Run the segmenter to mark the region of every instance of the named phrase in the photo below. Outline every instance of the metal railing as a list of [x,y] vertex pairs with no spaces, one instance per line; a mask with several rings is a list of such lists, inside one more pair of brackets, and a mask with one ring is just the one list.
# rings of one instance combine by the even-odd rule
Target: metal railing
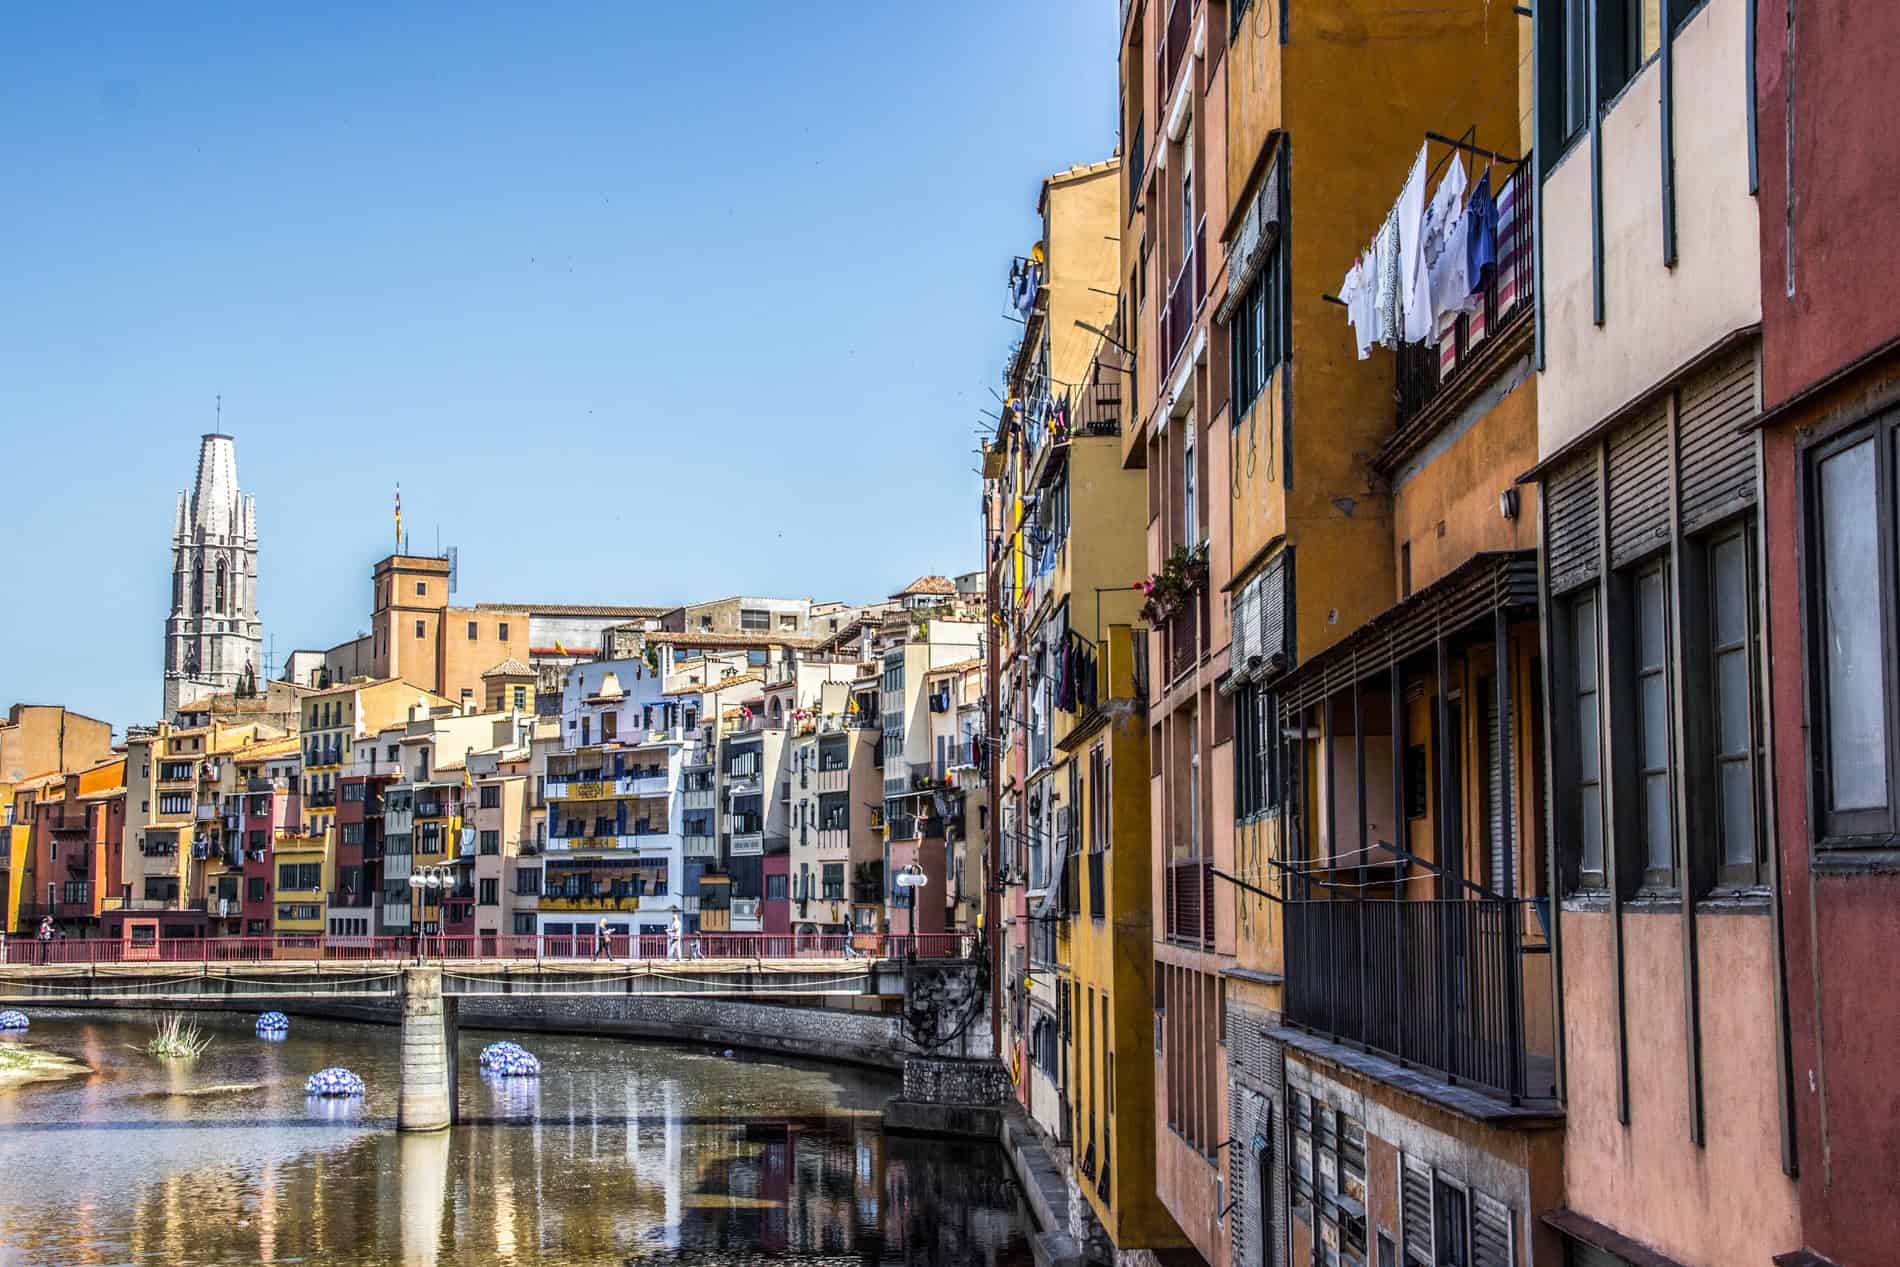
[[147,962],[211,963],[320,960],[369,961],[515,959],[666,958],[769,960],[778,959],[968,959],[978,951],[977,937],[972,933],[842,934],[686,933],[676,941],[671,934],[615,934],[601,940],[589,929],[570,935],[490,934],[413,934],[362,936],[331,936],[318,933],[247,937],[168,938],[139,942],[117,939],[9,939],[4,966],[99,964]]
[[1286,1018],[1292,1024],[1407,1064],[1436,1071],[1448,1080],[1516,1101],[1547,1096],[1544,1077],[1533,1078],[1533,1065],[1548,1065],[1527,1045],[1518,903],[1497,899],[1367,900],[1287,902],[1285,910]]

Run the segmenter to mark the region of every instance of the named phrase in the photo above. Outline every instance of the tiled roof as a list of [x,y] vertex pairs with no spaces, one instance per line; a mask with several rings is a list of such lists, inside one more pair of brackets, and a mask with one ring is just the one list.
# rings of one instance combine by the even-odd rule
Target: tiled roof
[[492,602],[476,604],[477,610],[493,610],[526,611],[534,614],[556,616],[591,616],[625,618],[658,617],[676,609],[671,606],[630,605],[626,606],[579,604],[544,604]]
[[537,677],[537,670],[510,656],[481,675],[484,679],[495,677],[520,676]]
[[953,595],[957,593],[955,584],[944,576],[927,574],[918,578],[905,588],[895,593],[892,597],[900,597],[915,594],[934,594]]
[[797,649],[811,649],[816,647],[820,640],[812,637],[778,634],[767,631],[743,633],[728,633],[705,631],[655,631],[650,635],[654,643],[686,648],[707,647],[736,647],[745,648],[782,646]]
[[763,673],[756,670],[745,672],[710,683],[701,683],[675,687],[667,689],[663,694],[672,695],[699,694],[763,681]]
[[981,667],[983,663],[982,657],[976,657],[962,661],[930,668],[927,673],[932,674],[962,672]]

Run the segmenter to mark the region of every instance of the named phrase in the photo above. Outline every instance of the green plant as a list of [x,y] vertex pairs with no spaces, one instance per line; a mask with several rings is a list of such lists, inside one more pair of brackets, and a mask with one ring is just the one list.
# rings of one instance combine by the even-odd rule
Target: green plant
[[1203,543],[1191,549],[1177,546],[1165,560],[1160,571],[1138,583],[1135,587],[1145,594],[1145,600],[1139,615],[1152,626],[1164,623],[1180,613],[1198,590],[1206,584],[1208,576],[1207,546]]
[[162,1059],[191,1058],[201,1054],[211,1045],[211,1036],[194,1022],[189,1022],[181,1015],[170,1015],[157,1023],[154,1036],[145,1047],[147,1054]]

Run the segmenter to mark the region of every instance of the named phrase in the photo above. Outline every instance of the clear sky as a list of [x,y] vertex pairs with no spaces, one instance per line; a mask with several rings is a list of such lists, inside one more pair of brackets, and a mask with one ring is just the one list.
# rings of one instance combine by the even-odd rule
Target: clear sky
[[370,563],[389,550],[394,485],[416,550],[460,546],[461,601],[663,603],[740,592],[866,599],[925,574],[980,565],[975,432],[1018,326],[1003,319],[1007,263],[1034,241],[1039,178],[1115,148],[1114,0],[966,0],[934,6],[800,2],[656,5],[47,5],[14,9],[0,44],[0,463],[11,576],[0,611],[0,701],[61,702],[121,725],[157,717],[172,510],[220,393],[243,488],[258,498],[261,615],[277,653],[339,642],[367,626]]

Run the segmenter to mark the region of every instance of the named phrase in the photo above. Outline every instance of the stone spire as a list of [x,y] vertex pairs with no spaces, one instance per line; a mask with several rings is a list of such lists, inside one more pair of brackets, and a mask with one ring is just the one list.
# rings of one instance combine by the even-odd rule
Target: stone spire
[[233,436],[213,432],[202,437],[193,489],[179,494],[174,519],[172,547],[173,585],[165,638],[164,716],[171,720],[185,706],[210,693],[233,691],[249,669],[261,683],[266,665],[261,664],[262,628],[256,609],[256,522],[254,498],[242,493],[238,483]]

